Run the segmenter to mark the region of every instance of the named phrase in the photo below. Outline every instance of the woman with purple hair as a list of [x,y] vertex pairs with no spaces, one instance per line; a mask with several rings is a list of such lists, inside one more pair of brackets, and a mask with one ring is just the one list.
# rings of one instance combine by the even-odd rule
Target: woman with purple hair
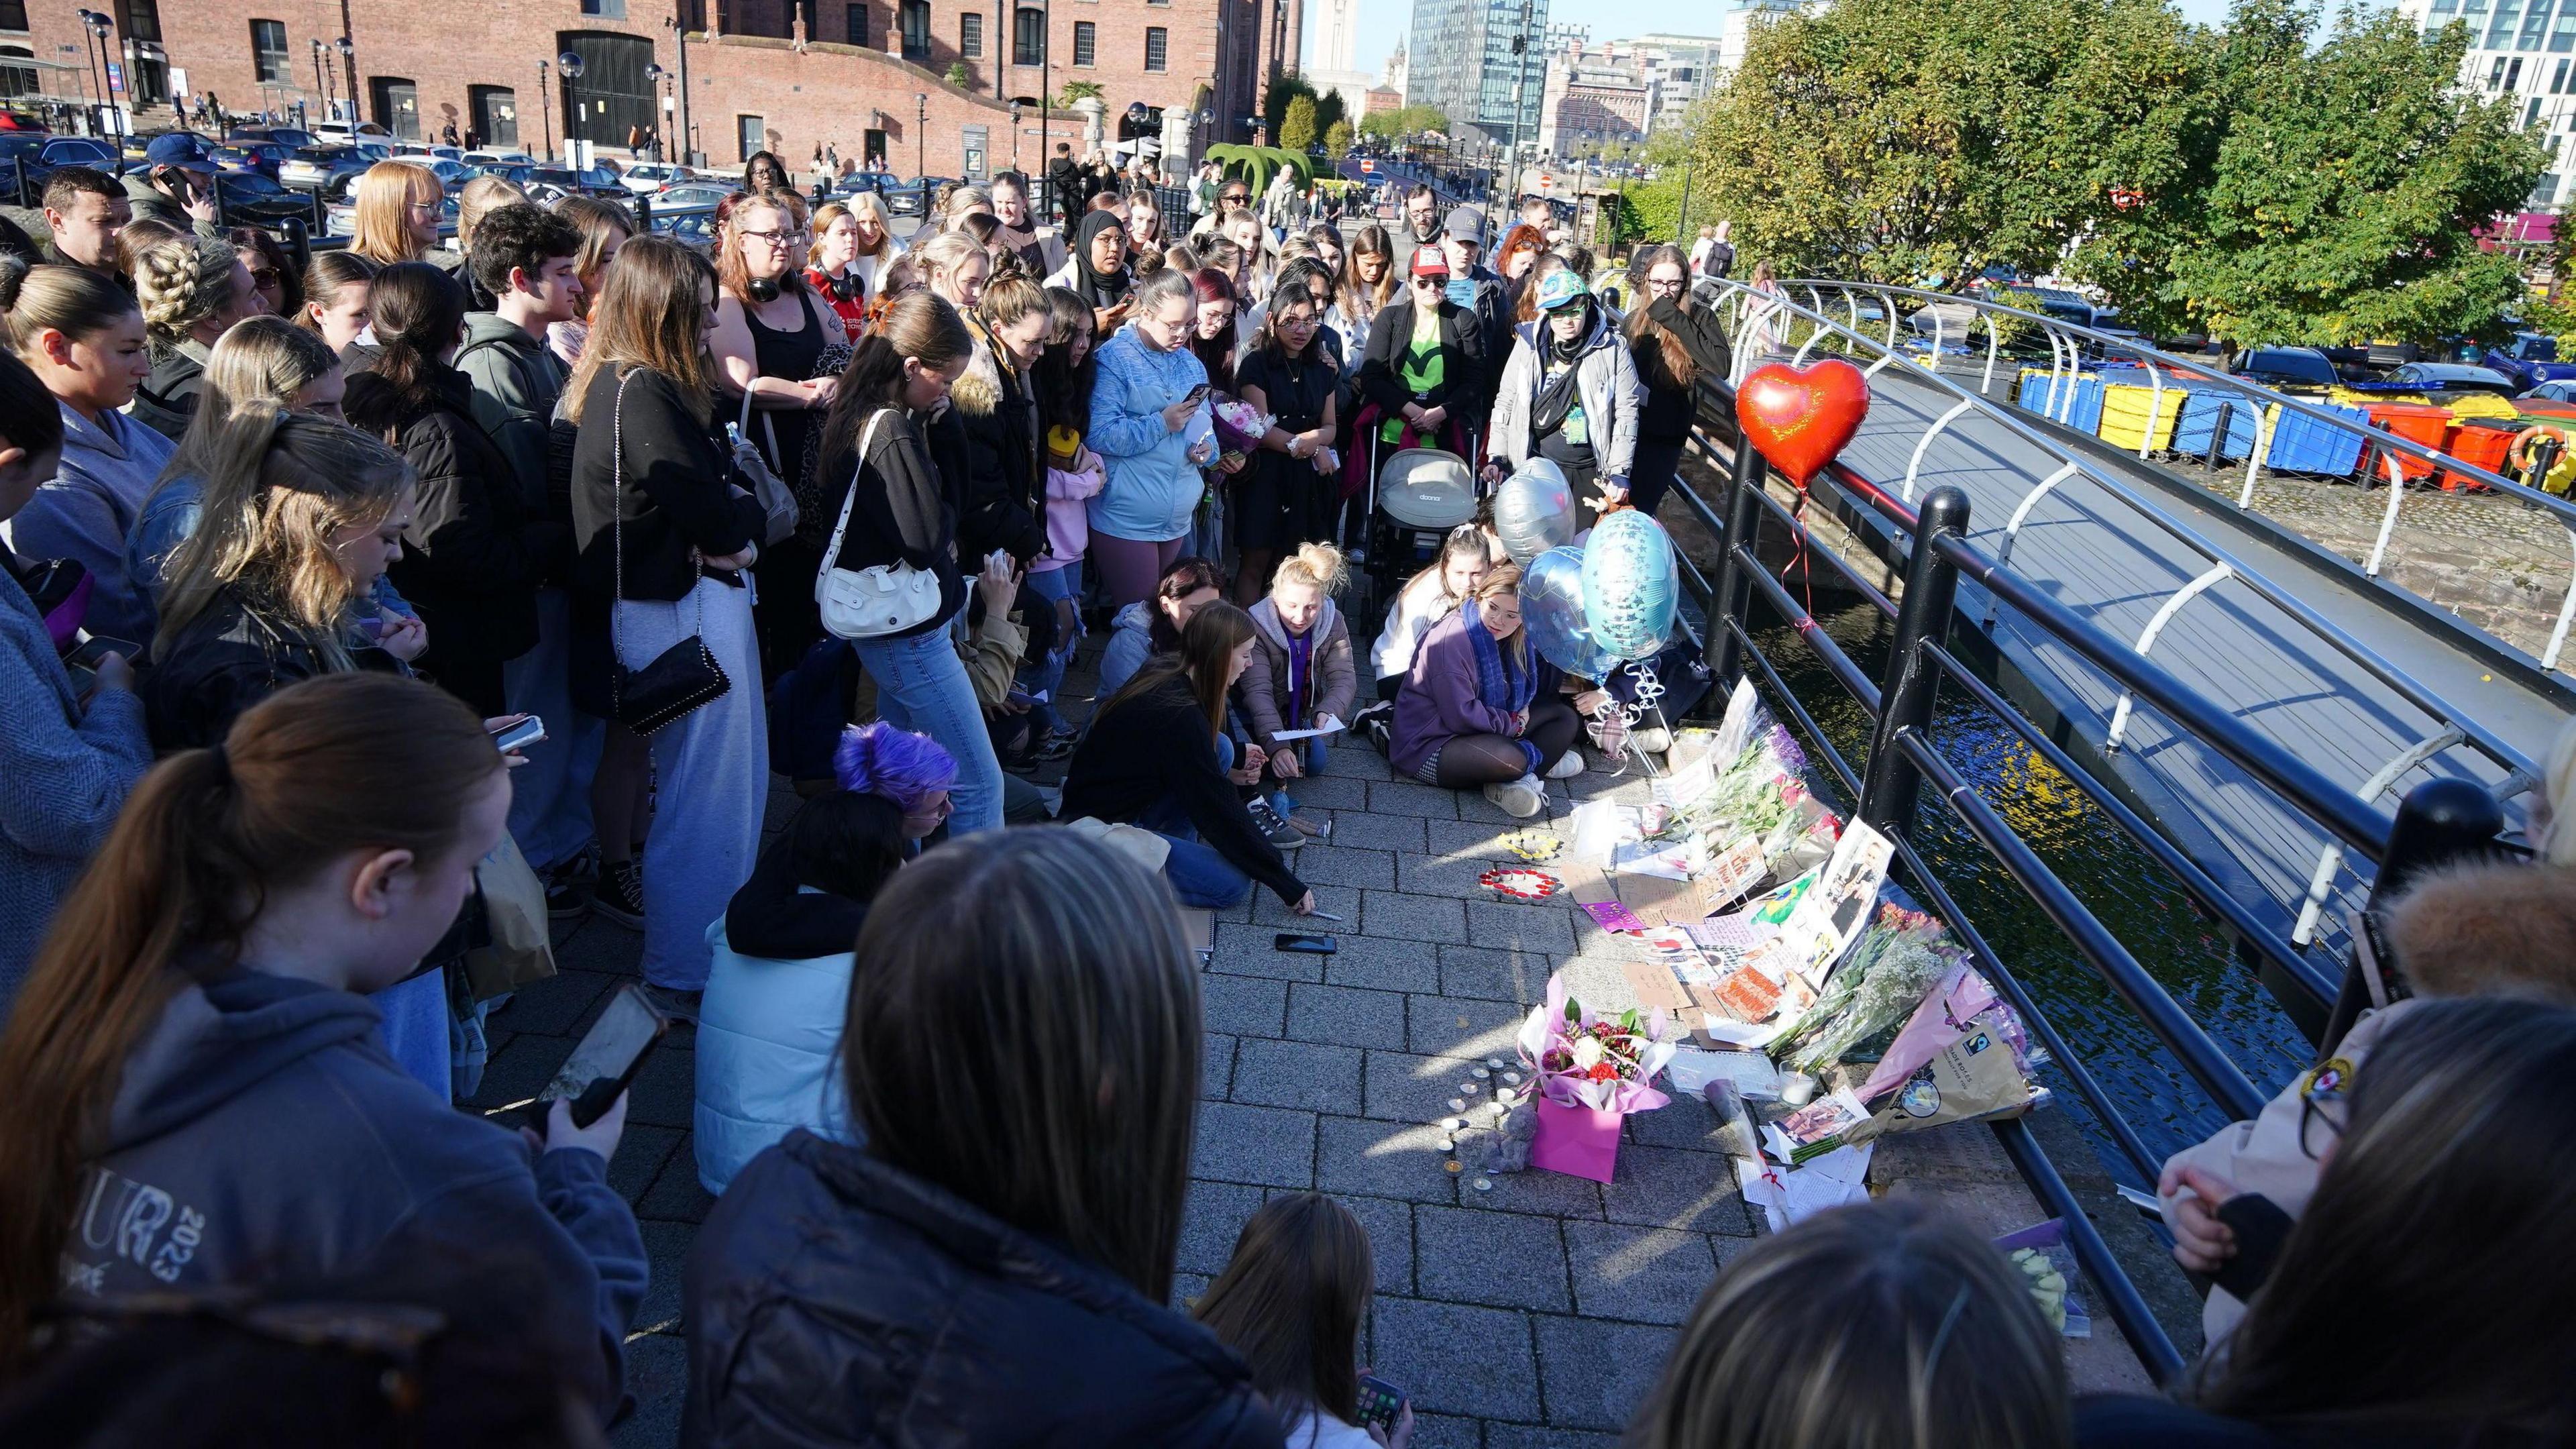
[[844,730],[834,756],[838,788],[805,802],[708,933],[712,962],[698,1024],[694,1118],[696,1163],[704,1189],[719,1196],[748,1160],[799,1126],[839,1141],[853,1137],[840,1092],[829,1084],[856,962],[854,946],[871,904],[898,869],[947,818],[957,764],[936,741],[880,722]]
[[908,843],[924,839],[945,823],[952,811],[950,792],[959,771],[955,760],[943,746],[927,735],[902,730],[880,720],[863,727],[845,728],[834,755],[835,777],[843,790],[886,798],[903,812],[903,834]]

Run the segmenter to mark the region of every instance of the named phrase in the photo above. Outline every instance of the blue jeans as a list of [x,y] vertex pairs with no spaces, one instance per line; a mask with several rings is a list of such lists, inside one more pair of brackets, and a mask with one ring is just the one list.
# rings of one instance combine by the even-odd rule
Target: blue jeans
[[[1327,736],[1318,736],[1307,739],[1290,742],[1285,748],[1295,753],[1307,778],[1322,772],[1326,760]],[[1293,812],[1294,803],[1286,783],[1273,781],[1276,787],[1266,798],[1284,819]]]
[[877,683],[879,713],[894,726],[928,735],[947,750],[957,765],[957,779],[950,793],[954,810],[947,827],[953,835],[1000,827],[1003,819],[1001,773],[973,687],[947,628],[941,626],[910,637],[852,641],[863,667]]
[[1084,571],[1082,562],[1077,560],[1060,568],[1029,573],[1024,584],[1029,593],[1053,601],[1073,601],[1073,627],[1059,630],[1057,647],[1041,658],[1024,661],[1016,679],[1020,687],[1033,696],[1044,693],[1047,701],[1033,710],[1042,726],[1052,731],[1065,723],[1057,708],[1064,672],[1083,634],[1079,605]]
[[[1168,798],[1140,815],[1135,823],[1162,836],[1170,846],[1163,870],[1176,899],[1184,906],[1219,909],[1241,904],[1251,894],[1252,880],[1217,851],[1199,840],[1184,811]],[[1231,753],[1220,738],[1220,759]]]

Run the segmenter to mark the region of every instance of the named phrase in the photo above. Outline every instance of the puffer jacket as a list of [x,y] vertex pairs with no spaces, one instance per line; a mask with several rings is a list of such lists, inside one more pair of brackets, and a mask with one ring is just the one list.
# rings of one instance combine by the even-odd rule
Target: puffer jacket
[[[795,890],[791,882],[776,881],[778,863],[766,858],[723,918],[711,924],[707,936],[712,955],[697,1034],[694,1150],[701,1184],[719,1197],[753,1157],[799,1127],[847,1141],[847,1100],[835,1068],[856,956],[846,946],[855,940],[864,905]],[[841,950],[821,949],[821,940],[790,941],[788,935],[819,936],[817,931],[773,928],[817,916],[846,917],[847,929],[830,933]],[[740,949],[733,944],[734,924],[742,924]]]
[[[1630,476],[1644,398],[1630,350],[1609,320],[1605,310],[1595,307],[1593,328],[1586,334],[1576,366],[1578,391],[1602,479],[1626,480]],[[1516,468],[1533,454],[1532,418],[1545,380],[1541,351],[1551,341],[1544,321],[1520,326],[1495,399],[1485,452],[1508,468]]]
[[1104,701],[1115,695],[1153,655],[1151,603],[1137,602],[1121,607],[1113,617],[1111,632],[1098,665],[1096,697]]
[[1092,530],[1123,540],[1161,542],[1184,537],[1207,486],[1199,469],[1187,456],[1195,440],[1212,436],[1213,424],[1205,404],[1177,431],[1166,430],[1160,411],[1209,381],[1204,365],[1185,347],[1163,352],[1145,344],[1131,327],[1120,331],[1097,353],[1092,412],[1085,441],[1106,461],[1106,486],[1088,505]]
[[1316,619],[1309,629],[1308,707],[1303,720],[1289,720],[1290,666],[1289,641],[1274,601],[1265,597],[1248,610],[1254,626],[1254,647],[1237,686],[1242,711],[1254,741],[1267,752],[1275,748],[1275,735],[1282,729],[1310,727],[1328,714],[1348,724],[1357,696],[1357,678],[1347,621],[1330,598],[1323,599]]
[[690,1449],[854,1445],[1150,1445],[1173,1449],[1277,1449],[1282,1430],[1253,1394],[1248,1369],[1209,1332],[1109,1273],[863,1151],[800,1130],[753,1160],[707,1217],[685,1272],[684,1312],[689,1325],[689,1383],[680,1439]]

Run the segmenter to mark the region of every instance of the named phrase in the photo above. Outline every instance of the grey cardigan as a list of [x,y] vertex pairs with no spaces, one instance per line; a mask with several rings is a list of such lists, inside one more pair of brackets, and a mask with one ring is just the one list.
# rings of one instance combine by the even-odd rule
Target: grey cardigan
[[145,645],[153,638],[157,613],[149,586],[129,575],[126,540],[176,446],[171,440],[125,413],[107,413],[103,425],[67,405],[57,404],[64,428],[64,446],[57,476],[41,485],[33,499],[9,522],[9,546],[25,560],[67,558],[79,560],[94,582],[83,625],[91,632]]
[[58,904],[111,829],[127,796],[152,762],[142,705],[132,691],[101,690],[84,713],[36,606],[6,569],[0,569],[0,709],[9,723],[0,732],[0,1019],[4,1019]]
[[[1644,396],[1629,347],[1601,312],[1576,364],[1579,397],[1590,426],[1600,477],[1625,480],[1631,472]],[[1544,343],[1544,320],[1517,328],[1517,340],[1504,367],[1486,444],[1487,456],[1515,468],[1530,457],[1532,415],[1544,376],[1538,350]]]

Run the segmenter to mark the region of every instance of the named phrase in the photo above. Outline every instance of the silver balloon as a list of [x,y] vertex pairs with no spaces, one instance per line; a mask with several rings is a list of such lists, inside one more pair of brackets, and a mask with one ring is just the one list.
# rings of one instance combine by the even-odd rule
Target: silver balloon
[[1494,508],[1495,532],[1513,561],[1524,566],[1544,551],[1572,543],[1578,524],[1572,489],[1560,467],[1546,458],[1532,457],[1497,489]]

